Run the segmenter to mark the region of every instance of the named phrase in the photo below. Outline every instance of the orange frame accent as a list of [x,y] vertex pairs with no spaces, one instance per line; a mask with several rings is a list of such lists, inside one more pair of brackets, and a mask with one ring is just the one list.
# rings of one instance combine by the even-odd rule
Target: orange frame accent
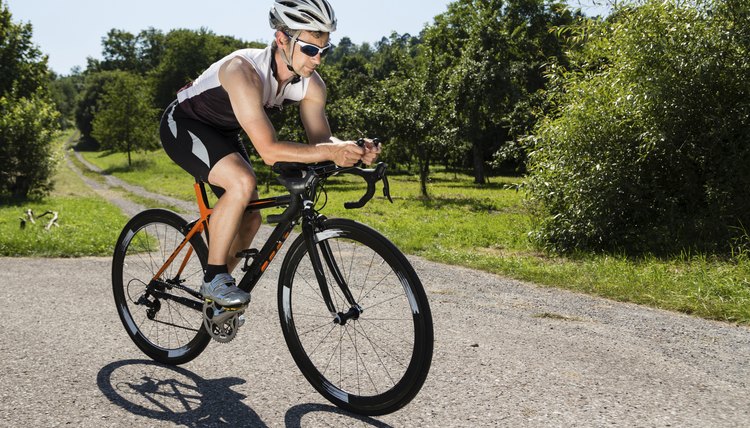
[[[197,181],[194,186],[200,214],[200,218],[195,225],[188,233],[178,247],[173,252],[165,263],[153,277],[152,281],[160,277],[163,273],[172,263],[176,257],[184,247],[196,233],[201,233],[208,224],[208,218],[212,212],[212,209],[208,207],[204,199],[200,184]],[[182,262],[177,274],[181,274],[192,254],[192,247],[190,247]]]
[[[208,225],[209,217],[213,211],[207,204],[207,200],[203,197],[204,193],[201,182],[196,182],[194,186],[200,217],[177,248],[172,253],[165,263],[153,277],[152,281],[157,280],[171,264],[184,247],[196,233],[202,233]],[[261,268],[261,272],[264,272],[283,244],[279,242],[276,249],[271,254],[268,260],[264,262]],[[252,201],[247,205],[256,209],[262,209],[269,203],[269,199],[266,200]],[[193,250],[190,246],[176,275],[180,275],[186,266]],[[290,232],[286,232],[283,237],[285,241],[288,237]]]

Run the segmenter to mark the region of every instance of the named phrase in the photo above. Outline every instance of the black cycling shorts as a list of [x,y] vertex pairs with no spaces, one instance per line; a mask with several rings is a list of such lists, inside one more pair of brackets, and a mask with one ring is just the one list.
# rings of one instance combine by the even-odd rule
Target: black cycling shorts
[[[223,131],[200,121],[191,118],[186,115],[175,100],[166,110],[161,118],[160,129],[160,136],[163,147],[170,158],[181,167],[197,179],[207,183],[210,170],[222,158],[232,153],[238,153],[250,164],[247,153],[240,139],[238,131]],[[212,190],[219,198],[224,192],[223,188],[209,184]]]

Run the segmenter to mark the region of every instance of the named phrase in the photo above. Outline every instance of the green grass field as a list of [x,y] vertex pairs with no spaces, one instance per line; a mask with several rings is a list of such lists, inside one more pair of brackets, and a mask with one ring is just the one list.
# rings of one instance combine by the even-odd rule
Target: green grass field
[[[522,203],[524,195],[515,187],[522,179],[494,177],[491,185],[475,186],[469,176],[438,171],[432,177],[429,187],[432,199],[426,200],[419,195],[419,183],[415,177],[396,175],[389,177],[394,204],[390,204],[380,193],[363,209],[349,211],[343,208],[343,202],[358,200],[364,191],[363,183],[356,177],[336,177],[327,184],[328,202],[322,212],[329,217],[346,216],[371,225],[393,240],[403,251],[436,261],[475,268],[545,285],[692,314],[707,318],[750,325],[750,258],[742,256],[727,260],[697,255],[662,259],[647,257],[636,259],[607,255],[580,254],[574,257],[560,257],[539,253],[526,238],[532,222]],[[193,201],[192,178],[170,161],[164,153],[135,154],[134,168],[128,168],[125,154],[85,153],[86,160],[119,177],[150,190]],[[277,184],[267,188],[268,168],[260,162],[255,162],[261,197],[283,193]]]
[[[678,311],[713,319],[750,324],[750,259],[746,254],[727,260],[698,255],[661,259],[646,257],[636,259],[607,255],[580,255],[564,258],[538,252],[525,237],[532,223],[523,206],[523,193],[515,190],[519,178],[493,178],[493,184],[475,187],[468,176],[439,172],[434,174],[429,187],[432,198],[426,201],[419,194],[418,180],[411,176],[393,175],[390,179],[394,204],[390,204],[380,193],[362,210],[345,210],[342,202],[358,200],[365,188],[356,177],[336,177],[326,185],[328,201],[323,213],[330,217],[346,216],[371,225],[393,240],[403,251],[437,261],[480,269],[535,283]],[[116,208],[88,189],[80,179],[61,163],[56,176],[56,190],[44,200],[21,203],[5,203],[0,209],[0,253],[6,256],[53,256],[68,257],[88,255],[109,256],[118,233],[127,220]],[[194,200],[192,178],[169,160],[163,153],[134,154],[134,167],[129,168],[124,154],[85,153],[86,159],[109,173],[150,190],[186,200]],[[29,207],[37,214],[50,210],[59,212],[60,227],[45,231],[43,222],[20,230],[18,218]],[[283,193],[279,185],[265,186],[269,176],[267,167],[256,161],[262,197]],[[60,137],[60,146],[71,134]],[[147,202],[132,196],[141,203]]]
[[[61,159],[55,177],[55,189],[48,197],[33,201],[5,201],[0,207],[0,256],[35,256],[58,257],[96,256],[110,256],[119,233],[127,219],[118,209],[86,187],[82,180],[69,169]],[[36,224],[27,223],[25,228],[20,229],[20,218],[27,209],[31,209],[38,215],[48,211],[58,211],[58,227],[52,227],[47,231],[44,227],[50,217],[38,219]],[[61,135],[56,143],[56,150],[60,151],[73,133],[68,132]]]

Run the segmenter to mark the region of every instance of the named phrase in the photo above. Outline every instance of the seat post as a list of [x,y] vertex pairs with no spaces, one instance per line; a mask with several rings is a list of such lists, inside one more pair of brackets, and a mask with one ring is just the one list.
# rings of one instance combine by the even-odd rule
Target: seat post
[[204,218],[208,217],[211,213],[211,208],[209,205],[206,191],[205,187],[205,183],[198,179],[196,179],[195,182],[194,187],[201,217]]

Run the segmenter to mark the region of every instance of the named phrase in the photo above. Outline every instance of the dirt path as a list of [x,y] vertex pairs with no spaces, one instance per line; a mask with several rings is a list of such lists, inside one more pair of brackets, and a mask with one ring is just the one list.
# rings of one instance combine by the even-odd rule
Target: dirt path
[[[79,169],[76,166],[70,158],[70,150],[64,150],[65,161],[67,165],[78,177],[82,179],[84,183],[100,196],[117,206],[122,210],[124,214],[131,217],[146,208],[142,205],[138,204],[115,193],[111,188],[115,186],[106,181],[104,185],[98,181],[88,177]],[[75,156],[79,159],[83,160],[79,153],[75,152]]]
[[[130,184],[116,177],[106,173],[96,166],[87,161],[79,152],[73,150],[73,155],[89,170],[99,174],[104,178],[105,188],[121,188],[136,195],[156,201],[160,202],[166,205],[178,208],[180,212],[187,213],[193,213],[197,212],[196,206],[194,202],[188,202],[171,197],[148,191],[142,187]],[[80,170],[76,168],[72,161],[68,158],[68,165],[80,176],[84,177]],[[95,180],[83,179],[90,185]],[[69,156],[69,151],[66,151],[66,156]],[[101,187],[97,181],[95,183]],[[126,213],[132,216],[134,214]]]

